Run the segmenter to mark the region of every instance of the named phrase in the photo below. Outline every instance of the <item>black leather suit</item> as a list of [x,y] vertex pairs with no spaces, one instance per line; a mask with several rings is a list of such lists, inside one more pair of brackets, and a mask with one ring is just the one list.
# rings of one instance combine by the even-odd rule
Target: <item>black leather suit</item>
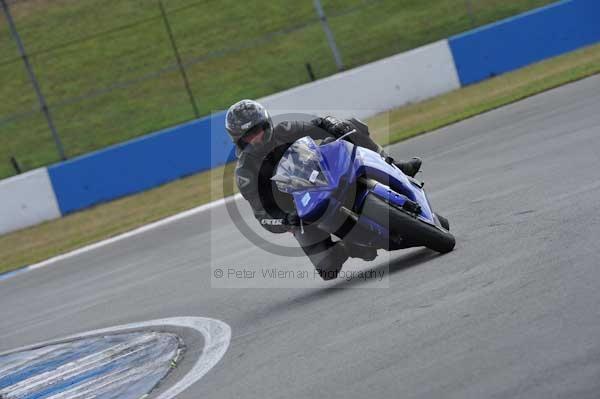
[[[290,121],[275,125],[271,141],[257,145],[249,144],[237,149],[238,160],[235,172],[237,186],[243,196],[250,204],[259,223],[267,230],[274,233],[292,232],[306,254],[319,271],[333,271],[332,279],[349,256],[343,244],[334,243],[329,234],[311,226],[305,226],[303,231],[290,224],[289,216],[295,212],[294,205],[291,196],[280,192],[271,180],[279,161],[290,145],[300,138],[309,136],[314,139],[336,138],[343,134],[334,130],[332,122],[340,122],[333,118],[319,118],[310,122]],[[370,138],[367,126],[354,118],[346,122],[356,129],[357,133],[350,134],[347,139],[355,144],[385,155],[382,148]]]

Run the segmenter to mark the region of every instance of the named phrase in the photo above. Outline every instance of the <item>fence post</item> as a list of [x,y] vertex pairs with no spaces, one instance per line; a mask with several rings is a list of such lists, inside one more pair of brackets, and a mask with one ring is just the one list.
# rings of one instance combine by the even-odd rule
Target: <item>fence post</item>
[[476,21],[474,13],[473,6],[471,0],[465,0],[467,12],[469,15],[471,26],[474,27],[476,26]]
[[167,15],[161,0],[158,0],[158,3],[165,26],[176,60],[178,64],[184,85],[188,95],[196,118],[200,118],[200,114],[197,106],[196,101],[190,86],[186,71],[181,59],[177,45],[172,32],[170,24],[168,20]]
[[51,114],[44,97],[28,57],[22,41],[19,35],[6,0],[0,0],[0,4],[8,24],[12,36],[18,48],[19,53],[23,61],[33,88],[36,93],[40,108],[45,116],[48,126],[52,134],[58,154],[61,160],[65,160],[66,158],[63,145],[57,132]]
[[22,173],[22,169],[17,160],[14,156],[11,156],[10,158],[10,162],[12,165],[17,175]]
[[314,6],[318,16],[320,20],[326,35],[328,43],[333,55],[338,71],[344,70],[344,67],[341,55],[339,51],[332,31],[328,23],[327,18],[324,11],[320,0],[314,0]]
[[315,81],[316,79],[314,72],[310,63],[306,62],[308,63],[305,64],[307,72],[311,81]]

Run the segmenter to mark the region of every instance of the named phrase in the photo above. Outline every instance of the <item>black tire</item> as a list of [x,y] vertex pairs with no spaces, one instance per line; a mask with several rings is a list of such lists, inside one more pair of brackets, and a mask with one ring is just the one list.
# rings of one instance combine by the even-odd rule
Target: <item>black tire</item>
[[371,192],[365,200],[361,214],[387,228],[392,236],[401,237],[405,247],[424,246],[440,253],[446,253],[452,251],[455,245],[455,238],[450,232],[431,225],[391,205]]
[[436,215],[440,223],[443,228],[449,231],[450,229],[450,227],[448,219],[439,214],[436,213]]

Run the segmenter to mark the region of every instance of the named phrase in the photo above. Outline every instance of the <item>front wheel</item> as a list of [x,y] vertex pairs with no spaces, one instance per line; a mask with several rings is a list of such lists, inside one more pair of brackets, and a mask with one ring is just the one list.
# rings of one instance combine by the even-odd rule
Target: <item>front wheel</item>
[[366,197],[363,208],[362,214],[377,223],[387,228],[391,237],[400,237],[404,247],[424,246],[440,253],[446,253],[452,251],[455,246],[455,238],[449,231],[441,229],[431,225],[392,206],[382,199],[371,193]]
[[448,219],[441,215],[437,213],[435,213],[435,215],[438,219],[440,223],[443,228],[449,231],[450,229],[450,227]]

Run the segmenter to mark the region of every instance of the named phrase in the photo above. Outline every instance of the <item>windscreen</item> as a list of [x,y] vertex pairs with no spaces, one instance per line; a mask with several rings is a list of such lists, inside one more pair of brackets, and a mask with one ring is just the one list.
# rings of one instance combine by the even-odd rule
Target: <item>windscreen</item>
[[327,186],[330,182],[321,166],[321,155],[317,144],[309,137],[304,137],[293,143],[287,150],[279,162],[275,175],[272,178],[281,192],[291,193],[297,191],[304,191],[313,188]]

